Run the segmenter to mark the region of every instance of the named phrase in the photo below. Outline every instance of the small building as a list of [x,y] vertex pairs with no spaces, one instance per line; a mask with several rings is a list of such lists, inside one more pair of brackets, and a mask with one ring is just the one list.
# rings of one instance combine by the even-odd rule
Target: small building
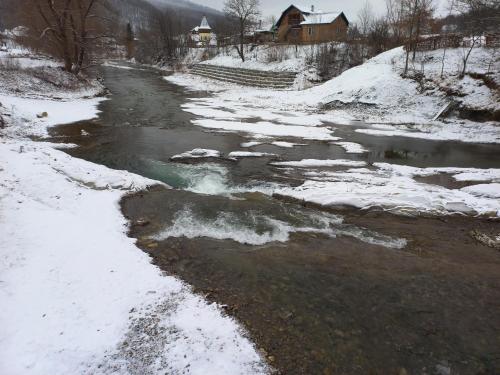
[[212,30],[205,15],[203,17],[200,25],[192,29],[190,34],[190,38],[193,46],[197,47],[212,46],[217,45],[217,39],[215,34]]
[[341,41],[346,39],[349,23],[343,12],[330,12],[316,11],[313,5],[309,9],[299,6],[291,5],[283,12],[276,25],[277,31],[277,39],[279,42],[298,43],[320,43],[334,41]]
[[268,24],[260,20],[257,27],[254,32],[254,43],[258,43],[259,44],[264,43],[268,43],[274,41],[275,37],[275,26],[272,22]]
[[273,42],[275,38],[275,26],[272,22],[266,23],[261,20],[255,24],[255,28],[249,31],[245,35],[245,41],[248,43],[261,44]]

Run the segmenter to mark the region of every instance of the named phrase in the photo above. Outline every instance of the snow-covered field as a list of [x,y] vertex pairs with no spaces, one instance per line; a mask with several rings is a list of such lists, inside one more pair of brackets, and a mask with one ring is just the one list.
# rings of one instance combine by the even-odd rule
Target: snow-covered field
[[[419,56],[412,69],[419,69],[418,60],[425,60],[424,69],[426,80],[423,85],[412,79],[401,77],[404,61],[404,52],[402,48],[397,48],[381,54],[361,65],[348,70],[339,76],[325,83],[303,91],[276,91],[237,86],[187,74],[176,74],[165,78],[169,81],[194,90],[213,91],[213,97],[193,101],[187,105],[186,110],[197,115],[213,119],[209,125],[216,126],[222,120],[241,120],[249,115],[253,108],[267,109],[253,114],[267,121],[273,121],[293,125],[320,125],[323,121],[349,125],[354,119],[375,125],[357,131],[379,136],[402,136],[429,139],[487,143],[500,143],[500,125],[496,122],[476,122],[455,118],[434,121],[435,115],[449,102],[445,89],[462,93],[454,98],[466,109],[500,111],[500,99],[497,92],[486,87],[481,80],[467,76],[463,79],[458,79],[458,71],[462,49],[448,49],[445,66],[445,78],[440,80],[442,50],[433,51]],[[490,70],[495,81],[500,82],[500,60],[493,55],[491,49],[477,48],[472,51],[468,72],[483,74]],[[276,120],[271,117],[284,114],[288,116]],[[208,125],[206,120],[199,124]]]
[[0,298],[2,306],[0,313],[0,374],[128,374],[132,373],[251,374],[262,374],[270,371],[237,322],[225,315],[217,305],[209,304],[176,278],[164,275],[127,235],[127,223],[117,203],[127,193],[147,188],[157,182],[123,171],[117,171],[71,157],[48,142],[35,142],[26,137],[32,135],[45,136],[49,126],[95,117],[98,112],[96,106],[101,99],[84,99],[89,93],[87,89],[57,93],[62,99],[56,99],[39,91],[22,92],[22,97],[12,95],[9,89],[2,85],[0,112],[7,121],[7,127],[0,132]]

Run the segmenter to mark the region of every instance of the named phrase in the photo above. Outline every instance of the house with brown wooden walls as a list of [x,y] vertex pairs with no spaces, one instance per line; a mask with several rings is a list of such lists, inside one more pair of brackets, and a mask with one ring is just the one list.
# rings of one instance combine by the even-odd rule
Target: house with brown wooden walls
[[300,6],[290,5],[282,14],[276,24],[277,30],[277,41],[285,43],[296,43],[300,44],[319,43],[345,40],[349,24],[347,19],[343,12],[326,12],[315,10],[314,6],[307,8]]

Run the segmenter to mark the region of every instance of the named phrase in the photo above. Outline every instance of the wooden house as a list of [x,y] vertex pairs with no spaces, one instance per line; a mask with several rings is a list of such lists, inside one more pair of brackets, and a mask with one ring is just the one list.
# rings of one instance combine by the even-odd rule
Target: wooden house
[[277,42],[302,43],[307,44],[346,40],[349,23],[343,12],[330,12],[316,11],[313,6],[309,9],[299,6],[291,5],[283,12],[276,25],[277,29]]

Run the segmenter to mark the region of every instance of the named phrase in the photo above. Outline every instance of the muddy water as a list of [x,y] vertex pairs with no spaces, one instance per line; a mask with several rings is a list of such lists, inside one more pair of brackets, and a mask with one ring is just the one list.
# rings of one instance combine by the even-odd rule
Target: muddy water
[[[54,140],[77,143],[80,147],[68,151],[73,155],[114,168],[124,169],[168,183],[174,190],[158,188],[129,197],[122,202],[123,212],[132,221],[131,234],[159,267],[182,278],[209,299],[226,305],[227,312],[241,321],[271,364],[284,374],[390,374],[442,374],[451,369],[452,374],[497,374],[500,364],[500,253],[477,244],[468,235],[469,231],[478,228],[486,232],[498,232],[498,222],[463,218],[431,219],[402,218],[375,212],[361,213],[357,211],[326,212],[297,204],[278,201],[269,195],[275,185],[301,183],[278,176],[265,159],[189,165],[169,162],[171,156],[198,147],[217,149],[226,153],[240,149],[239,144],[249,139],[237,134],[209,132],[190,124],[191,116],[178,108],[191,96],[207,95],[203,93],[187,93],[161,79],[161,74],[154,71],[105,68],[102,73],[113,97],[101,104],[102,113],[98,119],[60,127],[53,132]],[[426,141],[392,137],[373,137],[353,132],[353,127],[340,127],[337,134],[371,149],[367,155],[346,155],[340,147],[319,142],[309,142],[308,146],[285,149],[267,145],[257,146],[254,150],[278,153],[285,160],[308,158],[346,158],[424,166],[500,167],[498,146]]]

